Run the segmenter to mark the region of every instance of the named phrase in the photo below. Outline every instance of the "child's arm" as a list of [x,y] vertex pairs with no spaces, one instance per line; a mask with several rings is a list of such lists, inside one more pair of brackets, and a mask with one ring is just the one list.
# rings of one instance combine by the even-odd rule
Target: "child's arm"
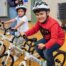
[[23,21],[21,22],[14,27],[14,29],[17,29],[26,22]]
[[15,17],[14,19],[9,20],[4,22],[6,24],[11,23],[16,21]]

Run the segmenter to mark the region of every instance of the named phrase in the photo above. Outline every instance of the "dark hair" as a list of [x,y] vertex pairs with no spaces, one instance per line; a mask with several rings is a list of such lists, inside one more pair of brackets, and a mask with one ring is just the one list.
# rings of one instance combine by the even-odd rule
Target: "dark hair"
[[32,11],[35,13],[37,13],[41,11],[47,11],[45,12],[50,11],[50,9],[46,9],[42,8],[44,9],[41,8],[40,10],[40,8]]
[[26,11],[26,9],[24,8],[20,8],[16,9],[17,13],[19,9],[23,9],[25,13]]

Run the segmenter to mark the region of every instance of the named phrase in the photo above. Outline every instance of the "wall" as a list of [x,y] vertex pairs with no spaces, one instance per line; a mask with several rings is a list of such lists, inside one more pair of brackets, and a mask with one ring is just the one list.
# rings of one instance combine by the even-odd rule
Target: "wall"
[[[0,9],[3,8],[4,8],[4,10],[0,10],[0,13],[1,15],[4,14],[4,16],[6,15],[7,17],[1,17],[3,18],[0,18],[2,20],[8,20],[8,15],[8,11],[5,9],[9,9],[6,7],[6,8],[4,7],[3,6],[1,2],[5,1],[6,2],[6,6],[7,6],[7,0],[1,0],[0,3]],[[23,4],[26,5],[27,9],[27,13],[26,14],[28,18],[29,22],[31,19],[31,0],[27,0],[29,1]],[[1,6],[2,6],[2,7],[1,8]],[[1,14],[1,12],[2,12],[2,13]],[[6,12],[7,13],[5,13],[5,12]],[[4,13],[3,13],[3,12],[4,12]]]
[[7,1],[5,0],[0,0],[0,17],[3,17],[8,16],[7,11]]
[[55,18],[57,18],[58,10],[58,3],[61,3],[66,2],[66,0],[42,0],[48,3],[50,7],[51,10],[50,15],[54,17]]
[[[50,15],[56,19],[57,19],[58,11],[58,3],[66,2],[66,0],[42,0],[48,3],[50,7],[51,10]],[[27,8],[27,13],[26,13],[28,17],[29,20],[31,20],[31,4],[32,6],[31,1],[33,0],[27,0],[29,1],[25,3],[25,4]],[[0,1],[0,3],[1,3],[1,2]],[[59,21],[60,23],[60,20]]]
[[23,4],[27,7],[27,13],[26,14],[28,17],[29,21],[31,21],[31,0],[27,0],[29,1]]
[[59,20],[57,21],[61,24],[60,25],[62,24],[60,20],[57,19],[58,16],[58,3],[62,3],[66,2],[66,0],[42,0],[45,1],[47,4],[48,2],[49,7],[50,5],[51,12],[50,10],[50,15],[56,19],[57,20]]

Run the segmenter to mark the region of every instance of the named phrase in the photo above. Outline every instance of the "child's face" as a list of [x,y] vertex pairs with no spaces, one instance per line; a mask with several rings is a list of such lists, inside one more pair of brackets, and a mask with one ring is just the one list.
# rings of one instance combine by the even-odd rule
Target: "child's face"
[[19,9],[18,12],[18,16],[20,17],[24,15],[24,10],[23,9]]
[[35,14],[38,21],[42,23],[46,20],[47,16],[49,13],[48,11],[48,13],[45,11],[39,11],[41,12],[36,12]]

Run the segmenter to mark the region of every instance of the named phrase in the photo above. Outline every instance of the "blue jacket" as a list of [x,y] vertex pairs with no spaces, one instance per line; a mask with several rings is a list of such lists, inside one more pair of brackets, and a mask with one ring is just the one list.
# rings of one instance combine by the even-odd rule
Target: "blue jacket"
[[9,6],[11,7],[15,7],[17,4],[16,5],[15,0],[7,0]]

